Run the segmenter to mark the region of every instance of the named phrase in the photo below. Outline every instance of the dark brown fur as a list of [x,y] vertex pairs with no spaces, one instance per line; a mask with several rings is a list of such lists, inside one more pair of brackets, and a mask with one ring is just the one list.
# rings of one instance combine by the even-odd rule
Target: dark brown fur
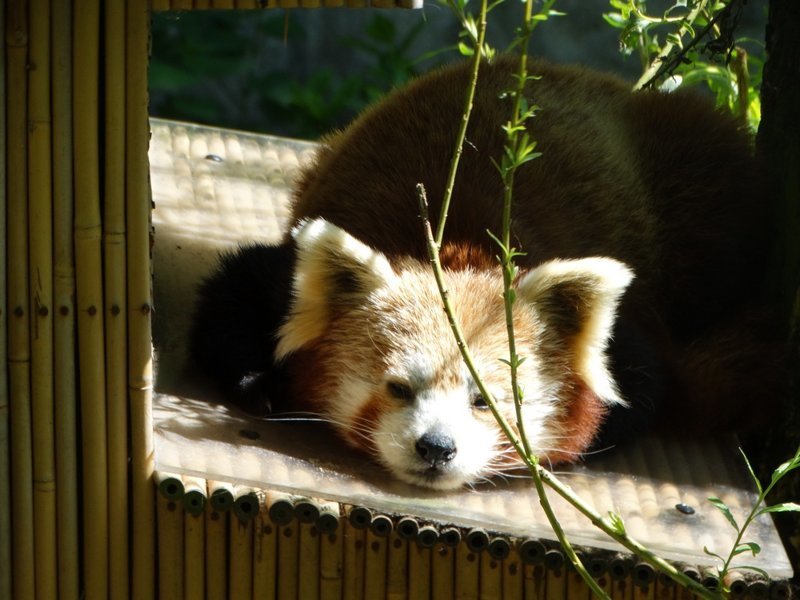
[[[659,364],[666,394],[682,398],[674,403],[679,419],[694,414],[722,425],[738,420],[737,414],[754,404],[764,408],[775,389],[776,344],[756,341],[762,333],[740,332],[738,321],[756,303],[764,262],[766,209],[748,137],[732,117],[714,110],[706,101],[688,93],[631,92],[622,80],[582,69],[534,62],[529,71],[542,79],[529,84],[528,100],[542,109],[529,123],[542,157],[526,165],[516,176],[513,233],[521,267],[532,267],[548,259],[606,255],[631,265],[637,277],[624,299],[619,317],[635,329]],[[294,220],[321,216],[396,261],[406,257],[427,260],[414,185],[420,181],[426,187],[432,215],[437,215],[461,112],[468,71],[465,64],[426,77],[394,93],[329,142],[299,183],[294,209]],[[501,231],[501,181],[490,161],[502,153],[503,133],[500,128],[510,115],[510,101],[497,99],[511,84],[512,59],[502,59],[492,66],[484,64],[447,226],[445,261],[451,268],[491,268],[496,250],[485,231]],[[769,364],[746,349],[738,353],[747,365],[750,386],[731,386],[742,366],[715,341],[736,339],[741,348],[769,348]]]

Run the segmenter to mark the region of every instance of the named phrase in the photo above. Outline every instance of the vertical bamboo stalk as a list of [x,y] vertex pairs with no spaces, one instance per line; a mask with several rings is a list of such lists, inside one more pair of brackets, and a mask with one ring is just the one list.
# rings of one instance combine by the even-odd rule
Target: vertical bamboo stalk
[[229,550],[230,554],[229,567],[228,598],[232,600],[248,600],[252,598],[253,566],[252,556],[253,544],[253,519],[244,520],[239,518],[234,511],[229,511],[229,528],[230,533]]
[[276,595],[277,559],[277,530],[274,524],[270,521],[266,507],[262,507],[255,521],[254,528],[253,583],[253,596],[259,600],[275,600]]
[[389,547],[387,561],[387,592],[386,596],[387,600],[405,600],[408,596],[408,550],[409,542],[405,539],[395,530],[389,535]]
[[[5,47],[0,62],[0,104],[3,108],[0,112],[0,233],[3,237],[0,247],[0,597],[10,598],[12,593],[11,534],[10,508],[11,504],[10,458],[8,381],[7,374],[7,345],[6,262],[6,182],[6,144],[5,109],[6,105],[5,86],[6,71],[5,66]],[[0,30],[5,36],[5,9],[0,14]]]
[[126,106],[126,188],[128,331],[128,376],[131,426],[132,518],[133,531],[132,556],[132,597],[147,598],[153,596],[155,539],[152,476],[154,465],[154,446],[152,426],[151,261],[150,248],[150,201],[148,162],[147,65],[149,30],[149,11],[147,2],[126,2],[126,8]]
[[184,509],[184,600],[204,600],[205,596],[204,541],[205,531],[203,514],[192,514]]
[[7,102],[6,106],[7,140],[7,287],[9,316],[8,327],[8,359],[11,442],[10,448],[12,497],[11,501],[13,546],[13,598],[21,600],[33,599],[35,593],[34,556],[32,485],[33,474],[30,406],[30,347],[28,269],[27,141],[27,50],[28,38],[27,3],[23,0],[11,0],[6,3],[6,32]]
[[299,542],[299,524],[296,519],[278,528],[278,557],[277,580],[277,600],[292,600],[298,597],[298,564]]
[[458,574],[454,582],[455,597],[461,600],[466,600],[478,597],[479,577],[479,558],[477,554],[471,550],[465,540],[464,540],[455,547],[455,569]]
[[75,214],[75,247],[78,319],[79,363],[81,394],[81,413],[83,460],[84,572],[86,599],[91,600],[108,597],[108,532],[105,373],[102,357],[104,349],[100,198],[99,177],[98,118],[99,3],[95,0],[75,0],[74,13],[81,16],[75,21],[73,53],[74,69],[73,97]]
[[365,546],[364,581],[364,598],[385,598],[387,589],[387,566],[388,542],[387,538],[378,536],[370,530],[366,530]]
[[422,547],[417,543],[410,542],[408,550],[408,567],[409,589],[409,598],[431,598],[431,548]]
[[58,589],[60,598],[78,600],[80,592],[80,565],[78,483],[77,396],[75,345],[75,282],[73,228],[74,208],[72,166],[73,159],[72,116],[72,4],[68,2],[54,2],[52,8],[52,22],[60,25],[52,28],[52,52],[53,218],[54,268],[53,296],[54,376],[56,384],[54,392],[55,418],[58,542]]
[[342,533],[343,525],[341,520],[336,531],[322,535],[320,543],[320,600],[339,600],[342,596],[343,556],[343,538]]
[[502,591],[502,574],[499,563],[496,559],[492,558],[488,551],[484,551],[479,554],[480,568],[480,597],[489,600],[500,599]]
[[52,315],[53,285],[52,188],[50,78],[50,0],[31,0],[29,7],[28,117],[29,267],[31,329],[31,403],[33,423],[33,489],[35,564],[37,599],[56,598],[57,593],[55,449],[54,445],[53,360],[53,326]]
[[524,594],[523,571],[523,566],[518,553],[514,551],[500,564],[503,571],[503,600],[522,600]]
[[225,600],[227,592],[227,557],[225,551],[227,547],[227,521],[226,514],[210,508],[205,514],[205,563],[206,567],[205,571],[206,595],[207,600]]
[[455,550],[440,543],[435,546],[432,550],[432,596],[433,600],[442,600],[453,597],[455,592],[454,571],[454,564]]
[[183,526],[183,513],[177,501],[168,498],[152,489],[156,497],[158,528],[158,552],[159,576],[158,597],[162,600],[173,600],[183,598],[183,543],[184,539]]
[[311,523],[299,523],[298,575],[298,593],[300,598],[311,600],[318,600],[320,591],[319,571],[320,567],[320,537],[316,526]]
[[359,600],[363,599],[365,555],[364,557],[365,530],[354,527],[349,520],[343,520],[343,558],[344,562],[343,571],[343,599],[348,600]]
[[[105,332],[108,478],[109,515],[128,516],[128,431],[126,319],[127,309],[126,285],[125,164],[125,0],[106,0],[104,25],[105,61],[104,193],[103,248],[104,252]],[[127,600],[129,592],[129,531],[125,521],[109,529],[109,580],[111,597],[117,600]]]

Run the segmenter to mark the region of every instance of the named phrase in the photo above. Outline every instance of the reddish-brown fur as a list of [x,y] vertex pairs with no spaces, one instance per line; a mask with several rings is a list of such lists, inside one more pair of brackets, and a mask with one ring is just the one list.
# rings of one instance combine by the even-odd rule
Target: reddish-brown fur
[[[743,348],[753,348],[751,331],[737,338],[738,316],[756,302],[764,257],[765,210],[749,139],[732,119],[691,94],[630,93],[627,83],[575,67],[560,67],[534,62],[529,70],[542,79],[529,84],[528,101],[542,107],[529,128],[543,156],[522,168],[516,176],[513,230],[514,245],[525,253],[517,261],[526,269],[550,259],[608,255],[630,265],[637,276],[621,305],[620,314],[641,330],[663,362],[670,390],[684,399],[675,403],[678,413],[690,411],[720,423],[736,420],[731,407],[740,411],[754,402],[763,408],[772,389],[764,362],[747,350],[738,354],[754,372],[749,385],[731,389],[741,367],[726,348],[720,357],[718,340],[735,338]],[[328,142],[315,164],[306,170],[296,194],[294,220],[322,217],[397,262],[410,258],[427,261],[414,184],[425,184],[435,227],[467,81],[467,67],[461,65],[424,78],[395,93]],[[492,67],[484,65],[446,231],[443,261],[451,269],[494,269],[496,249],[485,231],[500,232],[502,186],[490,159],[501,156],[504,135],[499,127],[509,119],[510,101],[497,99],[512,83],[513,61],[505,58]],[[589,445],[606,411],[586,386],[576,381],[568,398],[565,427],[575,442],[550,459],[571,459]],[[365,418],[382,406],[369,404]]]

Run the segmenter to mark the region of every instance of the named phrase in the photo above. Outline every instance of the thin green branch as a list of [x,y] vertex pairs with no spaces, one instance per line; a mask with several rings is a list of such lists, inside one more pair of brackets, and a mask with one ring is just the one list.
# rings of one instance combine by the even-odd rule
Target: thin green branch
[[670,37],[677,39],[679,43],[691,30],[694,23],[697,19],[705,10],[708,0],[698,0],[693,8],[686,16],[677,32],[673,36],[669,36],[656,57],[652,60],[649,66],[642,75],[633,87],[634,91],[642,89],[650,84],[658,77],[666,71],[665,63],[675,47],[677,43],[670,41]]
[[454,188],[457,173],[472,109],[480,65],[484,50],[488,8],[487,0],[481,0],[481,6],[478,19],[470,82],[464,103],[464,107],[454,150],[451,160],[444,195],[442,200],[441,211],[435,239],[438,246],[442,243],[445,225]]
[[[534,478],[539,477],[542,483],[548,486],[590,520],[590,522],[623,546],[644,560],[702,598],[715,599],[721,597],[693,580],[659,557],[630,536],[616,524],[605,519],[588,506],[566,485],[561,482],[550,472],[537,463],[535,458],[525,453],[524,447],[517,434],[499,411],[494,398],[484,384],[475,366],[471,353],[455,316],[444,279],[444,275],[439,256],[439,248],[434,239],[430,222],[427,198],[424,186],[417,183],[420,211],[428,249],[429,257],[448,321],[463,359],[479,390],[507,438],[530,471]],[[554,529],[555,535],[564,534],[556,520]],[[552,511],[545,516],[555,519]]]

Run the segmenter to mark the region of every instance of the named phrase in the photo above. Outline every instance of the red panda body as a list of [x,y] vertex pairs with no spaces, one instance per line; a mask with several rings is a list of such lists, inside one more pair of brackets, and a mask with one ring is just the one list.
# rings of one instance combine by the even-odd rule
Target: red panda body
[[[578,68],[533,62],[526,100],[540,109],[527,125],[541,155],[516,172],[511,240],[521,256],[514,317],[519,348],[526,429],[535,450],[550,462],[573,461],[596,441],[610,413],[637,428],[640,413],[648,424],[684,414],[689,421],[713,420],[717,427],[737,422],[744,407],[771,386],[739,376],[744,361],[751,377],[764,357],[761,332],[741,334],[734,324],[755,305],[764,260],[766,211],[748,138],[730,119],[689,94],[631,93],[624,81]],[[501,471],[515,461],[463,364],[444,318],[428,260],[415,185],[425,184],[435,228],[468,80],[467,64],[436,71],[389,95],[328,142],[304,173],[295,194],[293,235],[285,244],[296,249],[290,296],[280,307],[265,370],[281,370],[292,407],[309,409],[329,417],[350,444],[366,449],[401,479],[438,488],[454,487]],[[506,368],[507,351],[497,249],[486,232],[501,233],[502,183],[492,161],[501,156],[511,103],[502,93],[512,86],[513,59],[483,65],[441,250],[451,298],[485,380],[508,416],[514,416]],[[198,322],[207,323],[212,308]]]

